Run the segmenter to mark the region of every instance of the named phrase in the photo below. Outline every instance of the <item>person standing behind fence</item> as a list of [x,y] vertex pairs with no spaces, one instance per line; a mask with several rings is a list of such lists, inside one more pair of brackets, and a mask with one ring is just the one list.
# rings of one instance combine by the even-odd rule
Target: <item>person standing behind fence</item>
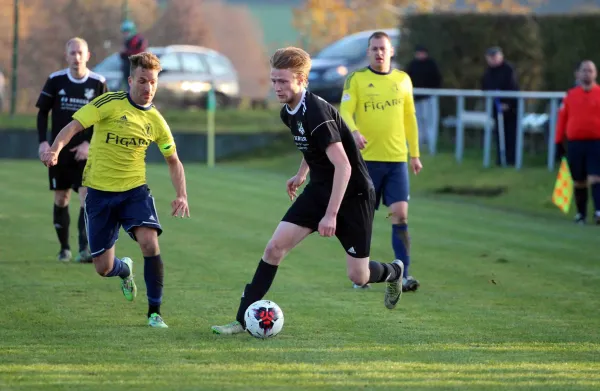
[[122,71],[123,75],[122,82],[125,89],[128,89],[128,78],[130,75],[130,62],[129,57],[146,51],[148,46],[148,42],[141,34],[137,33],[137,29],[135,23],[130,20],[126,20],[121,24],[121,29],[124,39],[124,46],[120,54],[122,62]]
[[[501,48],[497,47],[492,47],[486,51],[486,58],[488,66],[484,73],[482,80],[482,90],[493,91],[519,91],[519,86],[514,69],[510,64],[506,62]],[[501,112],[503,119],[505,147],[506,165],[515,165],[516,149],[517,121],[517,98],[500,98],[494,100],[494,119],[496,128],[497,152],[497,165],[501,164],[500,150],[499,121],[499,115]]]
[[[430,57],[427,48],[419,44],[415,49],[414,59],[407,66],[406,72],[412,80],[413,88],[421,88],[436,89],[441,88],[442,81],[442,77],[437,64],[434,59]],[[437,114],[437,108],[434,104],[434,100],[431,96],[419,95],[414,95],[416,113],[419,131],[420,144],[425,145],[430,144],[434,130],[434,119]]]
[[574,183],[574,192],[577,211],[575,222],[581,224],[585,224],[587,218],[588,186],[590,187],[595,208],[594,220],[596,224],[600,226],[600,88],[596,83],[597,72],[595,64],[591,61],[582,61],[578,74],[579,85],[569,90],[562,104],[557,124],[556,135],[557,150],[562,150],[565,142],[567,158]]

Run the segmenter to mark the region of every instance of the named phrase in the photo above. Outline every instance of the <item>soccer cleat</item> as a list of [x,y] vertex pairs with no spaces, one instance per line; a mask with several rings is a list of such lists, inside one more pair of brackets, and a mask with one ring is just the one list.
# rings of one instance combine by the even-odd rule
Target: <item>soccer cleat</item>
[[130,273],[128,277],[122,279],[122,290],[125,297],[128,301],[133,301],[137,294],[137,289],[136,285],[134,281],[133,268],[133,262],[129,257],[124,257],[121,261],[125,263],[129,267]]
[[213,334],[224,335],[231,335],[245,332],[244,328],[240,322],[236,321],[235,321],[228,324],[221,326],[213,326],[211,327]]
[[353,284],[353,288],[356,289],[367,289],[371,288],[370,284],[368,283],[363,285]]
[[574,219],[575,224],[584,225],[586,224],[586,217],[579,213],[577,213]]
[[402,290],[403,292],[414,291],[412,292],[417,291],[420,286],[420,283],[415,279],[411,276],[406,277],[408,278],[403,278],[402,285]]
[[70,250],[68,249],[62,249],[59,253],[57,257],[58,261],[63,262],[70,262],[72,258],[72,254]]
[[89,249],[85,249],[87,250],[80,251],[76,257],[75,260],[75,262],[82,263],[92,263],[93,260],[90,252]]
[[596,211],[595,214],[594,219],[595,217],[595,223],[596,225],[600,225],[600,211]]
[[152,313],[148,319],[148,324],[150,327],[159,328],[168,328],[168,326],[164,321],[160,315],[156,313]]
[[401,297],[402,291],[402,277],[404,270],[404,264],[399,260],[395,260],[392,264],[398,265],[400,269],[399,278],[395,280],[386,283],[386,289],[384,299],[384,303],[387,309],[394,309],[399,301]]

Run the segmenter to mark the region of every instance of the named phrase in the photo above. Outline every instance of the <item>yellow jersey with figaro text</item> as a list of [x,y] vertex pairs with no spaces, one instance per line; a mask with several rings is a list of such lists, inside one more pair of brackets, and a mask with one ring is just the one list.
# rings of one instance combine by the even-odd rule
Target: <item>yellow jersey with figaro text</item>
[[83,176],[83,185],[90,188],[104,191],[121,192],[146,184],[146,169],[145,164],[146,150],[153,141],[158,145],[161,152],[167,158],[175,152],[175,143],[168,125],[162,116],[154,106],[143,107],[136,104],[131,100],[127,92],[108,92],[98,97],[78,110],[73,116],[85,129],[93,125],[94,131],[90,144],[88,158]]
[[396,162],[406,162],[409,157],[419,157],[418,129],[413,96],[413,88],[411,80],[407,73],[394,69],[387,73],[377,72],[368,67],[351,73],[346,79],[343,92],[340,109],[340,114],[352,131],[358,130],[367,140],[367,144],[361,152],[365,161]]

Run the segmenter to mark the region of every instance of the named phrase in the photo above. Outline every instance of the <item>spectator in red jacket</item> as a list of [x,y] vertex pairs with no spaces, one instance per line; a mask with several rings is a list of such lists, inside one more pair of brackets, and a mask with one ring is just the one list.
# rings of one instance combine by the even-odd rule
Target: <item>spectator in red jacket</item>
[[590,187],[595,210],[594,217],[596,224],[600,225],[600,87],[596,83],[597,71],[594,62],[585,60],[581,63],[578,74],[579,85],[569,90],[563,102],[559,114],[555,141],[559,149],[566,143],[566,154],[574,184],[574,191],[577,213],[575,220],[577,223],[584,224],[587,218],[588,186]]
[[137,33],[136,26],[134,22],[130,20],[126,20],[121,24],[121,29],[124,39],[124,46],[121,52],[123,79],[125,85],[125,89],[128,89],[128,79],[130,71],[129,55],[130,56],[146,51],[148,44],[146,39],[141,34]]

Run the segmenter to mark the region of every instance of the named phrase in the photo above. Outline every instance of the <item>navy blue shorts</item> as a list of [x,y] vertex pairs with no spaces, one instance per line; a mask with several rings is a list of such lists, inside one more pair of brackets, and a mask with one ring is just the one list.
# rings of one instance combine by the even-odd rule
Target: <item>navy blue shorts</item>
[[600,140],[577,140],[573,141],[569,141],[567,147],[567,158],[573,180],[578,182],[585,181],[589,175],[600,176]]
[[408,202],[409,198],[409,189],[408,166],[406,162],[383,162],[367,161],[366,164],[371,178],[373,182],[376,194],[376,199],[375,208],[378,209],[381,200],[383,197],[383,204],[388,207],[394,203],[402,201]]
[[136,241],[133,228],[143,226],[157,229],[158,236],[162,233],[162,228],[159,222],[153,198],[147,185],[143,185],[124,192],[108,192],[89,188],[85,201],[85,220],[91,255],[96,257],[113,247],[118,238],[120,226]]

